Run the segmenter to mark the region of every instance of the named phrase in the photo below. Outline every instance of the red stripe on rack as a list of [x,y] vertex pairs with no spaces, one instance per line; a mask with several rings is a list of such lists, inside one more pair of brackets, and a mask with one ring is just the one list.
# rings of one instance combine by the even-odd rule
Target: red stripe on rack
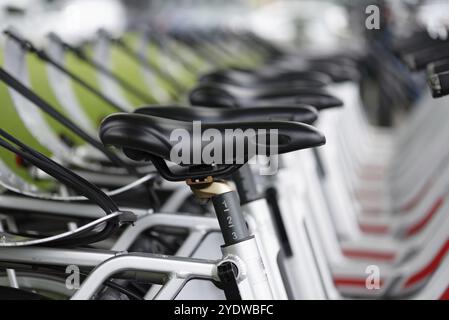
[[441,197],[437,199],[437,200],[423,219],[422,219],[417,223],[409,228],[406,232],[406,236],[409,237],[414,235],[420,231],[424,226],[428,224],[428,223],[432,218],[438,211],[444,203],[444,199],[445,198]]
[[449,300],[449,286],[441,296],[439,299],[440,300]]
[[429,191],[431,186],[432,186],[432,182],[430,179],[413,198],[404,205],[401,209],[401,211],[408,211],[414,208],[421,200],[424,195]]
[[378,172],[366,171],[362,171],[364,172],[359,172],[358,175],[361,179],[368,180],[380,180],[384,179],[385,175],[383,172]]
[[437,254],[429,264],[418,272],[413,275],[408,279],[404,285],[405,288],[411,287],[413,285],[419,282],[434,272],[441,262],[449,250],[449,238],[445,243],[440,249]]
[[378,216],[384,213],[384,212],[385,211],[380,208],[362,208],[362,214],[372,216]]
[[382,199],[383,197],[383,193],[377,190],[360,190],[360,189],[354,191],[354,195],[359,199],[364,199],[375,200]]
[[387,225],[372,225],[360,224],[360,228],[362,232],[372,234],[384,234],[388,233],[389,229]]
[[365,165],[361,167],[361,171],[375,171],[379,173],[382,172],[383,174],[386,170],[386,167],[381,165]]
[[[334,277],[334,282],[335,286],[340,287],[344,286],[347,287],[365,287],[366,289],[366,280],[365,278],[359,279],[361,278],[340,278],[336,277],[335,279]],[[380,286],[381,288],[383,284],[383,280],[381,279],[380,279]]]
[[351,249],[343,249],[342,251],[345,256],[350,258],[361,259],[371,259],[378,260],[391,261],[395,259],[396,254],[392,252],[379,252],[363,250]]

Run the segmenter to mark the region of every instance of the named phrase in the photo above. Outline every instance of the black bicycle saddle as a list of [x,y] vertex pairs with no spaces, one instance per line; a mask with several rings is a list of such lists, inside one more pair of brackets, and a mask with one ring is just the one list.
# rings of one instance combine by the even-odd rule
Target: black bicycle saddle
[[289,121],[300,122],[308,124],[314,123],[318,117],[318,113],[315,108],[305,105],[301,106],[294,106],[266,107],[262,108],[258,107],[251,107],[238,109],[220,108],[212,108],[193,106],[185,107],[179,106],[149,106],[136,109],[135,113],[145,114],[150,116],[163,117],[171,119],[190,122],[194,121],[211,122],[266,121],[266,120]]
[[216,83],[229,84],[249,88],[273,89],[274,88],[278,89],[288,87],[323,87],[331,82],[330,77],[323,73],[315,71],[300,71],[292,73],[278,73],[274,76],[270,75],[260,74],[253,70],[240,69],[234,68],[233,69],[217,70],[201,76],[199,82],[203,84]]
[[[285,121],[270,121],[202,123],[200,128],[195,123],[139,114],[132,114],[118,113],[107,117],[100,126],[100,137],[103,143],[121,148],[128,157],[137,161],[151,161],[163,177],[172,181],[180,181],[190,179],[201,179],[210,176],[218,178],[228,177],[255,155],[254,153],[273,156],[302,149],[319,146],[325,144],[325,137],[318,131],[309,125]],[[217,146],[212,152],[214,159],[210,162],[200,155],[211,154],[212,145]],[[177,166],[168,167],[166,161],[175,162]],[[173,155],[183,158],[174,160]]]
[[354,59],[346,56],[333,55],[326,57],[313,57],[287,56],[273,64],[267,65],[256,70],[237,68],[231,68],[224,70],[217,70],[200,77],[200,83],[205,84],[216,83],[231,84],[237,86],[248,88],[257,87],[264,89],[270,88],[275,89],[293,87],[322,87],[333,82],[356,81],[360,80],[360,75],[357,69],[357,64]]
[[343,101],[328,93],[323,88],[290,88],[274,90],[263,90],[243,88],[227,84],[200,84],[189,93],[189,100],[192,105],[216,107],[244,108],[249,106],[256,107],[263,107],[277,105],[293,106],[306,104],[312,106],[318,110],[341,106],[343,105]]

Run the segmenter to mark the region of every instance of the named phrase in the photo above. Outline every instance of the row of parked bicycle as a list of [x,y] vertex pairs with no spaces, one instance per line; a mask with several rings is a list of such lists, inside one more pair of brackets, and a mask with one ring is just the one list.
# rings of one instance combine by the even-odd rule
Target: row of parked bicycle
[[[115,37],[102,30],[89,42],[74,46],[52,32],[44,45],[36,45],[12,28],[6,30],[0,78],[7,88],[2,99],[0,183],[4,189],[0,195],[0,299],[26,299],[332,299],[353,298],[444,299],[449,297],[449,240],[448,235],[449,151],[445,147],[449,111],[446,98],[434,99],[423,89],[406,119],[398,127],[384,128],[372,125],[367,118],[360,88],[366,63],[359,52],[308,55],[286,51],[252,33],[217,29],[149,30]],[[388,53],[397,68],[391,71],[397,78],[410,76],[405,66],[418,74],[425,69],[434,98],[449,94],[449,40],[432,39],[424,29],[397,41]],[[173,149],[186,153],[174,162]],[[188,138],[172,138],[180,129]],[[126,61],[118,72],[117,61]]]

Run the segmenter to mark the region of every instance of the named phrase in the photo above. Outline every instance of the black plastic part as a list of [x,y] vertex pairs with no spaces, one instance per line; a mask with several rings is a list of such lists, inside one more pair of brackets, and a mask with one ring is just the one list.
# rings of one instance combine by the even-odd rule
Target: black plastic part
[[236,191],[231,191],[226,193],[220,194],[212,197],[212,200],[220,227],[224,240],[225,246],[233,245],[251,236],[243,216],[239,203],[238,197]]
[[226,261],[220,264],[217,268],[218,275],[227,300],[242,300],[238,287],[236,279],[238,275],[238,271],[236,266],[231,262]]
[[410,54],[404,55],[404,59],[408,66],[413,70],[422,70],[426,68],[428,64],[432,63],[432,62],[440,60],[449,58],[449,44],[445,44],[434,48],[426,49]]
[[282,74],[281,72],[271,77],[267,77],[262,75],[258,75],[256,70],[243,70],[234,68],[234,69],[217,70],[215,71],[201,76],[199,82],[203,84],[214,83],[219,83],[235,85],[245,88],[264,88],[269,90],[273,88],[283,88],[295,85],[297,86],[310,87],[323,87],[330,82],[330,79],[324,74],[312,71],[301,71]]
[[4,12],[11,16],[23,16],[26,14],[27,10],[23,8],[12,5],[6,5],[3,9]]
[[259,107],[264,107],[277,105],[288,106],[308,105],[314,107],[319,111],[330,108],[339,107],[343,105],[342,101],[321,88],[306,88],[302,87],[294,88],[286,88],[282,90],[274,90],[244,89],[229,85],[207,84],[201,84],[190,91],[189,100],[192,105],[211,107],[232,108]]
[[233,108],[215,108],[195,106],[173,106],[169,105],[163,106],[158,105],[142,107],[133,111],[136,113],[182,121],[193,122],[191,121],[212,122],[233,122],[256,121],[264,121],[268,120],[279,121],[289,121],[300,122],[308,124],[312,124],[318,119],[318,113],[316,109],[308,105],[288,106],[283,106],[276,104],[275,106],[259,107],[250,107],[237,109]]
[[435,39],[430,36],[427,30],[420,30],[409,36],[411,37],[396,39],[398,40],[393,40],[393,46],[395,51],[403,54],[421,50],[424,48],[434,47],[449,42],[449,39],[443,40],[445,39]]
[[[211,176],[217,178],[221,177],[225,178],[234,172],[255,155],[251,150],[253,146],[257,146],[258,156],[262,152],[266,155],[274,155],[322,145],[326,142],[323,135],[311,126],[301,123],[285,121],[229,122],[205,123],[201,125],[201,134],[208,129],[218,130],[220,134],[222,151],[219,159],[215,161],[216,166],[209,165],[200,159],[193,159],[194,154],[202,153],[208,142],[201,141],[199,153],[194,147],[195,131],[194,123],[132,113],[134,114],[115,114],[108,117],[103,121],[100,131],[100,138],[105,145],[112,145],[122,149],[128,157],[136,161],[151,160],[164,178],[174,181]],[[189,160],[180,161],[179,166],[168,167],[164,160],[171,161],[173,148],[178,142],[170,138],[176,129],[185,129],[189,136],[191,143],[185,145],[189,152]],[[245,139],[245,132],[248,128],[252,132],[256,132],[260,129],[264,129],[263,133],[271,133],[266,139],[261,139],[261,135],[252,135]],[[242,141],[243,152],[228,152],[225,150],[236,150],[236,144],[233,140]],[[226,132],[230,130],[236,130],[235,138],[231,139],[226,137]],[[276,145],[271,143],[272,128],[276,130],[275,136],[278,140]]]
[[278,195],[277,191],[275,187],[268,187],[265,193],[266,199],[270,208],[274,222],[278,238],[283,252],[286,257],[291,257],[293,253],[292,254],[292,249],[285,226],[282,216],[278,201]]
[[246,164],[239,169],[236,173],[234,173],[232,177],[237,189],[240,200],[240,204],[242,205],[261,199],[262,195],[258,191],[254,176],[248,164]]
[[437,73],[441,73],[449,71],[449,59],[443,59],[445,60],[440,60],[433,63],[428,66],[428,74],[431,75]]
[[429,85],[431,89],[432,93],[432,96],[435,98],[443,97],[444,96],[449,95],[449,71],[447,72],[431,75],[428,80],[429,80]]
[[[146,159],[150,160],[163,178],[169,181],[184,181],[190,179],[194,180],[197,179],[201,180],[211,176],[217,179],[226,178],[230,176],[242,166],[241,164],[233,165],[218,165],[214,167],[205,165],[191,166],[179,166],[176,170],[168,167],[167,163],[163,159],[148,154]],[[134,154],[134,150],[128,150],[124,149],[124,152],[129,158],[137,160],[137,159],[130,156],[130,152]]]

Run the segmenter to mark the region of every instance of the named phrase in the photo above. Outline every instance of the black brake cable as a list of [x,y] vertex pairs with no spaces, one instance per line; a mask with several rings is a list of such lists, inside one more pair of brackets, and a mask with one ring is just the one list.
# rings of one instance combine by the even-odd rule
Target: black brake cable
[[135,97],[139,99],[141,102],[146,103],[155,102],[155,99],[150,97],[150,96],[128,82],[112,71],[89,57],[82,48],[71,45],[64,41],[54,33],[50,33],[49,38],[59,44],[60,44],[63,49],[71,52],[78,58],[83,61],[91,67],[116,82]]
[[108,149],[96,139],[91,136],[69,119],[31,90],[2,68],[0,66],[0,79],[16,91],[34,104],[42,110],[74,133],[79,137],[109,158],[111,162],[119,166],[126,168],[130,174],[138,175],[136,169],[129,165],[114,153]]
[[[34,165],[55,178],[62,183],[77,190],[88,198],[94,202],[91,192],[87,192],[87,190],[79,187],[76,182],[63,174],[56,169],[52,169],[47,166],[47,163],[21,150],[15,148],[10,144],[1,139],[0,140],[0,146],[12,152],[21,156]],[[108,221],[102,230],[94,234],[89,229],[81,232],[75,235],[71,235],[65,238],[52,241],[53,245],[71,245],[69,246],[78,245],[82,245],[92,243],[106,238],[116,231],[119,225],[116,217],[114,222]],[[104,204],[97,204],[105,210]]]
[[[3,142],[3,146],[12,152],[18,154],[37,167],[46,172],[49,171],[56,172],[54,178],[58,179],[58,177],[64,178],[65,181],[69,182],[74,189],[80,189],[79,192],[99,205],[105,212],[110,213],[117,212],[118,208],[115,204],[103,191],[93,184],[69,170],[37,151],[29,147],[2,129],[0,129],[0,137],[4,137],[0,141]],[[16,148],[7,141],[8,141],[16,145],[21,149]],[[93,198],[92,193],[96,194]],[[4,145],[8,143],[8,147]],[[40,165],[36,165],[38,161]]]
[[106,280],[103,284],[106,286],[116,290],[126,295],[132,300],[146,300],[133,292],[121,285],[116,283],[111,280]]
[[126,112],[127,108],[118,104],[106,96],[98,90],[85,81],[75,74],[63,66],[52,59],[45,51],[34,46],[31,42],[27,40],[22,38],[10,30],[5,30],[4,34],[8,36],[12,39],[18,42],[23,48],[29,52],[34,54],[40,59],[48,63],[53,66],[60,71],[68,76],[73,80],[92,93],[97,96],[118,111],[122,112]]
[[[84,179],[33,149],[22,143],[0,128],[0,146],[22,157],[29,162],[67,186],[75,190],[102,208],[107,215],[115,213],[120,211],[114,201],[97,187]],[[101,230],[93,232],[92,229],[87,229],[78,233],[52,242],[55,245],[63,246],[64,245],[83,245],[99,241],[109,237],[119,228],[122,223],[132,223],[135,218],[134,214],[133,217],[129,216],[122,218],[116,217],[110,220],[106,221],[104,226]],[[19,147],[12,146],[11,142]]]

